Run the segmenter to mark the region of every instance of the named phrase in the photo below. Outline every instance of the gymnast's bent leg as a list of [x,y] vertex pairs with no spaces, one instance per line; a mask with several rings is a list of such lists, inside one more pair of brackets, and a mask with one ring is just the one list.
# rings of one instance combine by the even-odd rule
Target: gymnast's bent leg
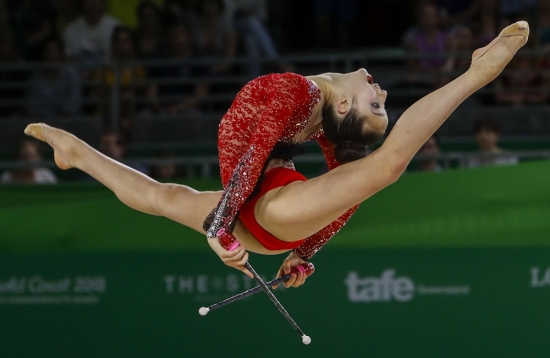
[[280,239],[287,241],[295,241],[308,237],[335,220],[347,210],[360,203],[397,180],[425,141],[439,128],[449,116],[465,99],[496,78],[513,57],[516,51],[526,43],[529,33],[529,27],[526,22],[520,21],[506,28],[491,44],[474,52],[471,66],[468,71],[447,85],[421,99],[405,111],[382,146],[377,151],[363,159],[343,165],[316,178],[303,182],[294,182],[279,190],[274,190],[266,194],[258,203],[255,210],[256,218],[262,227]]

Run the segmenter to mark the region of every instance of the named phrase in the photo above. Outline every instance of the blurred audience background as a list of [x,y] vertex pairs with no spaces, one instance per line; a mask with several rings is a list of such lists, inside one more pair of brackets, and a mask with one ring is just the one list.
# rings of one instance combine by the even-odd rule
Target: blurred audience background
[[33,139],[24,139],[18,147],[16,161],[17,164],[21,165],[21,168],[7,171],[4,171],[0,177],[0,182],[4,184],[10,184],[14,183],[19,184],[23,183],[40,184],[53,184],[57,183],[57,178],[51,170],[47,168],[39,166],[33,167],[35,168],[26,167],[25,164],[42,164],[43,160],[40,150],[40,142]]
[[[354,0],[87,0],[0,0],[0,159],[5,161],[0,172],[12,173],[10,166],[23,159],[13,148],[22,140],[22,129],[29,122],[44,121],[69,130],[98,148],[105,140],[108,132],[123,149],[123,159],[130,158],[140,170],[165,179],[216,173],[216,131],[219,120],[239,89],[250,79],[267,73],[291,71],[306,75],[331,71],[346,72],[365,67],[390,94],[387,104],[391,127],[405,108],[426,94],[446,84],[468,68],[472,51],[490,42],[506,24],[519,19],[529,20],[532,28],[530,42],[495,82],[466,101],[444,126],[420,151],[424,156],[409,170],[436,171],[452,168],[519,162],[524,157],[505,153],[500,145],[512,152],[549,150],[550,127],[547,114],[550,103],[550,0],[430,0],[369,2]],[[323,165],[321,160],[313,171],[317,173]],[[52,152],[45,152],[45,159],[51,158]],[[475,139],[470,133],[475,124]]]

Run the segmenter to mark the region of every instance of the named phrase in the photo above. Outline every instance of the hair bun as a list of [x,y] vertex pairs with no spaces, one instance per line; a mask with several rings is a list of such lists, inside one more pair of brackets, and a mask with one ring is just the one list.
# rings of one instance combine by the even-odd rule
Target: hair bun
[[365,157],[367,153],[366,146],[360,144],[356,144],[349,142],[345,142],[335,145],[335,157],[338,162],[342,164],[354,161]]

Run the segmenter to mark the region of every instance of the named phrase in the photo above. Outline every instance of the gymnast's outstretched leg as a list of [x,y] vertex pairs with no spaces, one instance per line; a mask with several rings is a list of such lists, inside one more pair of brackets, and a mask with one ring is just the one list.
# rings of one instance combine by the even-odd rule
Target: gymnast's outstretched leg
[[280,239],[287,241],[295,241],[308,237],[340,217],[346,210],[360,203],[397,180],[422,145],[444,122],[449,116],[465,99],[496,78],[513,57],[516,51],[526,43],[529,33],[529,27],[526,21],[521,21],[507,27],[491,44],[474,52],[470,69],[464,74],[442,88],[424,97],[405,111],[382,146],[375,152],[365,158],[343,165],[316,178],[303,182],[294,182],[282,188],[270,191],[257,203],[255,210],[256,218],[262,227]]
[[[204,233],[202,226],[204,218],[218,202],[221,196],[221,192],[199,192],[187,186],[181,185],[160,183],[137,171],[104,155],[70,133],[41,123],[31,124],[25,129],[25,133],[47,143],[53,147],[56,165],[62,169],[77,168],[87,173],[107,187],[125,204],[134,209],[148,214],[167,217],[199,232]],[[237,267],[248,274],[242,267],[248,256],[244,245],[235,251],[229,252],[223,250],[216,240],[209,240],[210,247],[217,244],[219,247],[212,247],[227,265]]]
[[[193,212],[201,210],[202,206],[212,209],[207,205],[216,204],[215,200],[208,199],[220,196],[213,193],[202,193],[185,186],[160,183],[137,171],[104,155],[73,135],[62,130],[41,123],[39,124],[31,124],[26,128],[25,133],[48,143],[54,148],[56,164],[62,169],[77,168],[85,172],[113,191],[116,196],[125,204],[133,209],[153,215],[162,216],[169,216],[170,212],[171,202],[178,200],[186,205],[180,205],[177,210],[183,210],[183,214],[177,216],[177,221],[202,233],[202,216]],[[201,220],[193,220],[195,215]],[[174,194],[178,194],[179,198],[174,198]],[[210,210],[203,211],[207,214]]]

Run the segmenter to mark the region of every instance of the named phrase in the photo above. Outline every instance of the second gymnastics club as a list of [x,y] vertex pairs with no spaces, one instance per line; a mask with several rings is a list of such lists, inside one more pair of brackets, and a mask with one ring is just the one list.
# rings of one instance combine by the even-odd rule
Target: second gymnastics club
[[[250,289],[212,305],[208,307],[202,307],[198,310],[200,315],[205,316],[210,311],[224,306],[250,296],[262,290],[261,286],[257,286]],[[292,275],[301,272],[305,273],[308,278],[315,270],[313,263],[304,263],[292,268],[290,273],[283,276],[275,279],[266,283],[266,286],[272,286],[287,281]]]
[[[311,343],[311,338],[304,333],[277,299],[271,291],[266,284],[250,264],[251,263],[247,262],[243,265],[253,274],[255,280],[266,294],[295,330],[299,333],[302,338],[302,342],[307,345]],[[240,244],[231,233],[226,231],[222,228],[216,235],[222,247],[229,251],[235,250]]]

